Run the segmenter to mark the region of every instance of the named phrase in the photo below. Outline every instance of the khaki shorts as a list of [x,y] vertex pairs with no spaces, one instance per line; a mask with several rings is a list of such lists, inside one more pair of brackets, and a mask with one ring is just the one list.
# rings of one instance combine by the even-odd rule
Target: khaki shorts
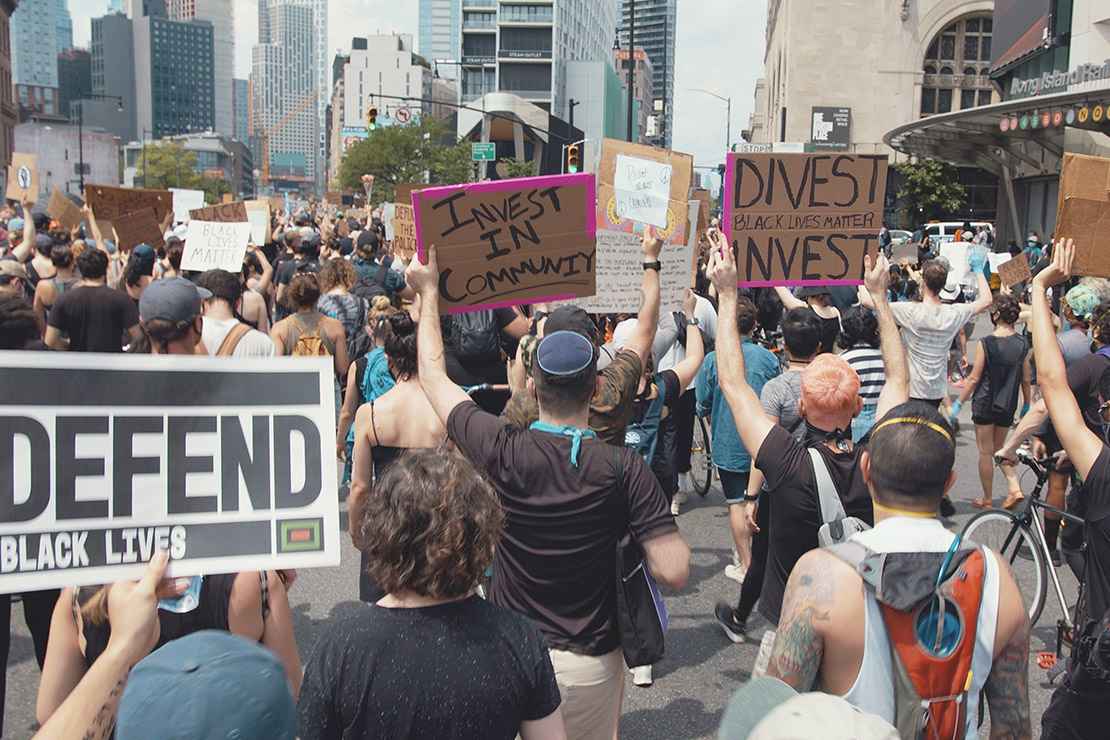
[[621,650],[617,650],[602,656],[586,656],[559,650],[551,650],[550,655],[555,672],[562,699],[561,707],[568,740],[614,740],[617,736],[617,731],[623,698],[625,666]]

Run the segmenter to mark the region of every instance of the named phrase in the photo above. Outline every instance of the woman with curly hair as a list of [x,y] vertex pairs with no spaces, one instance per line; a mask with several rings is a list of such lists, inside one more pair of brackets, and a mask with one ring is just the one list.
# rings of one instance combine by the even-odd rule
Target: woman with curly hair
[[491,561],[503,527],[504,515],[495,491],[459,453],[442,449],[409,452],[399,457],[350,507],[350,531],[357,545],[369,556],[367,566],[371,577],[383,587],[385,595],[325,629],[306,668],[299,704],[300,736],[303,740],[344,737],[441,738],[456,740],[555,740],[566,737],[560,706],[561,698],[544,638],[528,619],[477,597],[475,587]]
[[364,299],[350,292],[358,282],[358,275],[351,263],[341,257],[323,262],[318,277],[322,294],[317,302],[317,310],[323,314],[339,321],[343,326],[349,341],[363,331],[367,323],[367,304]]
[[310,272],[303,272],[295,275],[290,282],[286,297],[287,305],[295,312],[274,325],[270,333],[280,356],[303,356],[307,353],[320,355],[325,354],[333,357],[336,377],[342,381],[347,374],[349,363],[346,340],[346,333],[341,323],[335,319],[324,315],[316,308],[321,292],[317,276]]
[[[994,300],[990,315],[995,326],[994,333],[982,339],[971,374],[953,409],[954,417],[964,402],[974,394],[972,401],[972,413],[979,453],[979,473],[984,497],[971,501],[974,507],[983,509],[992,508],[995,451],[1003,447],[1017,408],[1019,388],[1027,408],[1032,401],[1030,388],[1031,380],[1030,347],[1028,340],[1013,328],[1020,315],[1019,303],[1009,294],[999,294]],[[1002,464],[1001,469],[1007,481],[1009,494],[1003,505],[1009,509],[1024,499],[1013,464]]]

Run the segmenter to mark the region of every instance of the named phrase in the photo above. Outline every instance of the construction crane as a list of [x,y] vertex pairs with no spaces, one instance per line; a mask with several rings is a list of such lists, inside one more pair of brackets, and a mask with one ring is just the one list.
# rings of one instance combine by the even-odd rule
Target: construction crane
[[319,94],[317,89],[299,100],[295,106],[269,129],[263,129],[259,135],[262,156],[261,181],[267,188],[270,184],[271,178],[270,137],[278,134],[310,106],[315,105]]

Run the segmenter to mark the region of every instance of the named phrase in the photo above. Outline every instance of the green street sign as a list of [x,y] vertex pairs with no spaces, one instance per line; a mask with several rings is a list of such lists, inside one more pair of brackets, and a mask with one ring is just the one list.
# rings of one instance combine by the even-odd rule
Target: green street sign
[[496,147],[495,143],[474,143],[472,146],[472,161],[479,162],[487,161],[491,162],[496,160]]

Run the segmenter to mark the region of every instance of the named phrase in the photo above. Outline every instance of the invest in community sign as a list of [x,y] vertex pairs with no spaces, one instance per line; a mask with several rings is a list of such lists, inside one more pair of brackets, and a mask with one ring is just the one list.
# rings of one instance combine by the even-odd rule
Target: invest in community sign
[[339,565],[339,519],[334,442],[334,382],[330,359],[291,359],[282,362],[184,357],[17,352],[0,352],[0,369],[8,387],[20,390],[0,396],[0,593],[97,584],[137,576],[158,548],[170,550],[173,576]]

